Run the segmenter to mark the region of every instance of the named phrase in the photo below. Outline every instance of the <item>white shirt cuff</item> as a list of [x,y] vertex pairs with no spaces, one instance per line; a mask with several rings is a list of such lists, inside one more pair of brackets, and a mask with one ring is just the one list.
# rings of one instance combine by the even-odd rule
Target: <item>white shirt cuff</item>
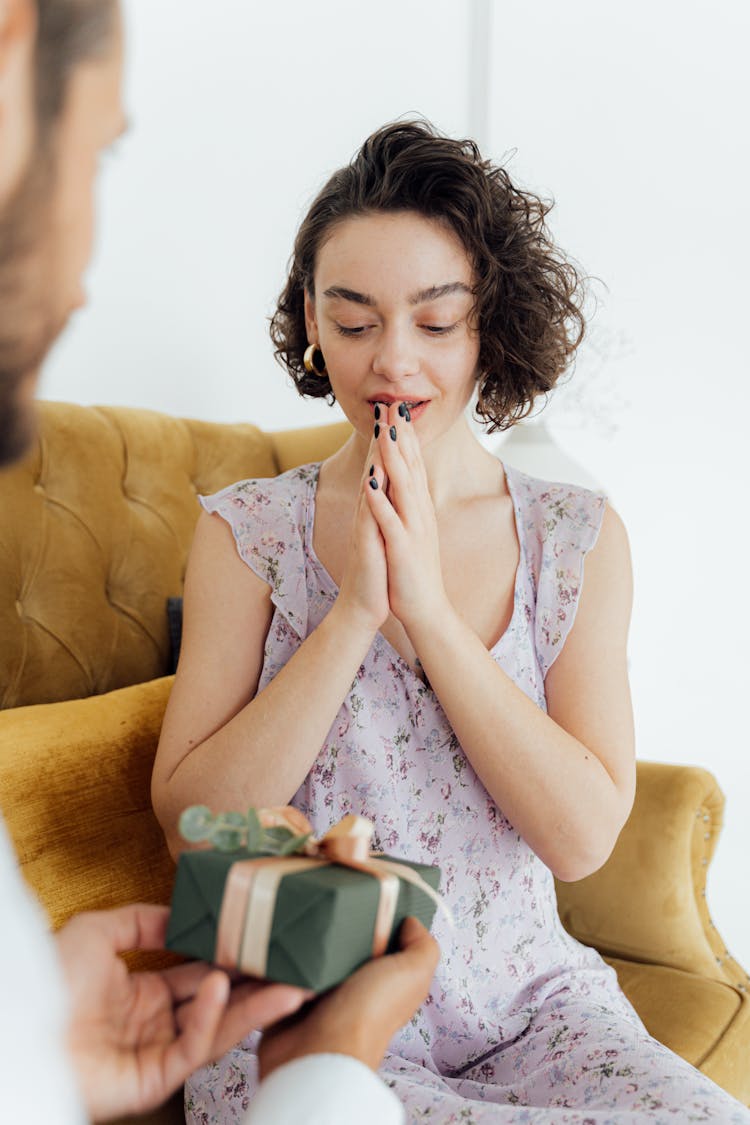
[[298,1125],[302,1120],[307,1125],[350,1125],[355,1119],[358,1125],[404,1125],[405,1117],[403,1106],[390,1089],[362,1062],[343,1054],[315,1054],[295,1059],[277,1069],[263,1082],[252,1102],[245,1120],[245,1125]]

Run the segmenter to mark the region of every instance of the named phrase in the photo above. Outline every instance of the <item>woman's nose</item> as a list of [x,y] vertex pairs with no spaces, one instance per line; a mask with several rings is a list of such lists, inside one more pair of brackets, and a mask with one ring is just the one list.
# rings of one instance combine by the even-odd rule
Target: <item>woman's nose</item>
[[407,330],[394,328],[390,330],[386,329],[381,334],[373,360],[373,372],[391,381],[397,381],[407,376],[417,373],[419,369],[419,361],[415,342]]

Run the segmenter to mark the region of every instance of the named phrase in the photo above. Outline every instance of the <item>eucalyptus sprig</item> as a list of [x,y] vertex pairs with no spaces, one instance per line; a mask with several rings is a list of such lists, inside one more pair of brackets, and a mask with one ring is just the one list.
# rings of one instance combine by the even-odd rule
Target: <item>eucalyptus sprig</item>
[[258,854],[283,856],[302,851],[311,837],[311,833],[300,835],[283,826],[264,828],[256,809],[250,808],[246,814],[233,811],[213,814],[207,806],[195,805],[184,810],[179,821],[179,830],[184,839],[191,843],[209,842],[218,852],[232,852],[243,850]]

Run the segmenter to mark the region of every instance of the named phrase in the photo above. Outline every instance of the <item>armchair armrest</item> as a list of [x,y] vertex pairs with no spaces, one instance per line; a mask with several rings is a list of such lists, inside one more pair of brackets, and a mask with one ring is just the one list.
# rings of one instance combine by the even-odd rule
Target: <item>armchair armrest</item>
[[175,868],[150,803],[150,777],[163,716],[172,683],[171,676],[85,699],[23,707],[0,712],[0,805],[24,876],[44,906],[55,929],[80,910],[107,908],[133,901],[169,902]]
[[706,877],[722,824],[724,797],[712,775],[702,768],[641,761],[637,763],[637,788],[633,810],[606,865],[592,875],[576,883],[557,883],[559,913],[566,928],[573,936],[608,956],[661,965],[698,974],[747,992],[750,987],[748,975],[730,955],[709,915],[706,899]]

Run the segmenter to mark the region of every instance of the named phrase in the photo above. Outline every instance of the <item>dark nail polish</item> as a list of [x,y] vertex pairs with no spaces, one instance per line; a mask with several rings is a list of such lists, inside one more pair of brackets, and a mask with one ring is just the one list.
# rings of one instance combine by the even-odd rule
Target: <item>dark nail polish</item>
[[380,426],[376,423],[374,427],[374,436],[376,440],[379,436],[380,430]]
[[374,475],[375,469],[374,465],[371,465],[369,471],[369,476],[371,477]]
[[374,408],[374,416],[376,421],[380,420],[381,414],[379,403],[375,403]]
[[407,412],[407,408],[403,402],[399,404],[398,410],[398,414],[403,418]]
[[379,486],[377,481],[373,476],[369,481],[370,486],[373,490],[377,490]]
[[405,409],[404,418],[407,423],[411,421],[411,416],[410,412],[407,407]]
[[397,439],[397,433],[396,428],[395,426],[391,426],[389,431],[391,439],[394,441],[398,440]]

